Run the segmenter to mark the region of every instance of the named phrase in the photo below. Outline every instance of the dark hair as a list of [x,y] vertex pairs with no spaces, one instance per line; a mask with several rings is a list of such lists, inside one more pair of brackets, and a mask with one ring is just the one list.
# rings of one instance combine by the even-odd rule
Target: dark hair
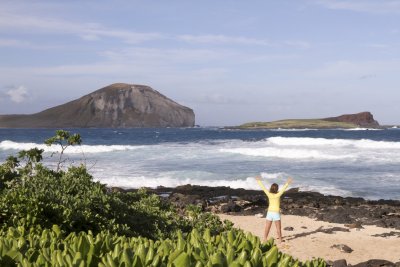
[[274,183],[273,183],[270,188],[270,193],[274,193],[274,194],[278,192],[279,187],[278,184]]

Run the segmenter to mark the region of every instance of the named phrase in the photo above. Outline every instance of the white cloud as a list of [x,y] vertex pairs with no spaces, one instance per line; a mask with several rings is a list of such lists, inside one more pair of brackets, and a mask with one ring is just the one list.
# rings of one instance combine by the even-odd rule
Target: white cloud
[[214,93],[206,95],[202,95],[196,99],[193,99],[192,102],[195,103],[206,104],[227,105],[235,104],[238,105],[245,105],[251,103],[251,101],[246,100],[248,99],[240,98],[240,99],[217,93]]
[[[21,33],[38,34],[67,35],[75,35],[86,41],[97,41],[106,38],[112,38],[121,40],[128,44],[136,44],[149,41],[160,40],[178,40],[189,43],[196,44],[246,45],[267,46],[291,46],[301,48],[310,48],[310,43],[301,40],[287,41],[271,41],[267,39],[242,36],[231,36],[220,34],[215,34],[195,35],[191,34],[181,35],[173,35],[154,32],[138,32],[130,30],[108,27],[99,23],[95,23],[78,21],[73,21],[46,16],[33,15],[12,9],[3,8],[0,12],[0,32],[13,33],[17,32]],[[21,41],[13,40],[8,40],[8,42],[4,41],[4,45],[22,45]]]
[[266,45],[270,46],[273,44],[269,42],[269,41],[261,39],[250,38],[246,37],[229,36],[223,35],[182,35],[178,36],[178,40],[179,39],[186,42],[195,43],[200,43],[223,44],[232,44],[255,45]]
[[0,12],[0,31],[7,32],[15,32],[15,30],[24,31],[31,33],[69,34],[78,36],[85,40],[98,40],[102,38],[116,38],[128,43],[132,44],[165,38],[167,38],[161,34],[157,33],[144,33],[105,27],[100,24],[94,23],[88,23],[72,22],[64,20],[44,17],[38,17],[27,15],[15,14],[4,12]]
[[186,63],[190,64],[195,63],[208,63],[211,61],[219,60],[228,58],[229,56],[233,56],[232,52],[225,50],[217,49],[174,49],[149,48],[141,47],[133,47],[135,48],[118,49],[106,51],[100,54],[113,62],[130,62],[134,61],[147,65],[150,63],[166,64],[177,63]]
[[364,77],[372,78],[367,75],[374,75],[374,77],[396,77],[395,75],[397,70],[400,69],[400,60],[387,60],[353,61],[343,60],[341,61],[336,61],[327,63],[311,71],[307,71],[304,75],[310,76],[314,78],[342,80],[342,79],[351,80],[357,80]]
[[371,79],[376,77],[376,75],[374,74],[367,74],[360,76],[359,79],[362,80]]
[[285,41],[284,43],[289,46],[297,47],[298,48],[307,49],[311,48],[311,44],[309,42],[303,41]]
[[90,41],[95,41],[100,40],[100,37],[98,35],[92,34],[85,34],[81,35],[81,37],[83,40]]
[[180,35],[176,38],[189,43],[204,44],[222,44],[245,45],[250,45],[269,46],[273,47],[290,46],[305,49],[312,47],[309,42],[299,40],[289,41],[270,41],[265,39],[261,39],[239,36],[214,35]]
[[378,43],[372,43],[370,44],[364,44],[365,47],[380,49],[383,49],[390,48],[390,45],[386,44]]
[[400,13],[400,1],[398,0],[339,0],[317,0],[316,3],[320,5],[330,9],[343,10],[348,10],[360,12],[377,13]]
[[23,86],[17,86],[19,87],[14,87],[14,88],[7,91],[6,94],[11,100],[12,101],[16,103],[21,103],[27,100],[28,96],[28,92],[26,88]]
[[25,47],[30,45],[30,43],[29,42],[13,39],[0,39],[0,47]]
[[389,31],[391,32],[389,33],[396,35],[400,33],[400,30],[398,29],[393,29]]

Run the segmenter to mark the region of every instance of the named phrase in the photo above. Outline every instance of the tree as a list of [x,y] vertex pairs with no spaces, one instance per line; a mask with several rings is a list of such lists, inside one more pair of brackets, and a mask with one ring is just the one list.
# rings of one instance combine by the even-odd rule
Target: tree
[[61,163],[64,162],[62,159],[65,150],[70,146],[76,145],[80,145],[82,141],[80,135],[78,134],[71,134],[70,132],[63,130],[56,130],[56,135],[46,140],[45,139],[45,144],[49,146],[54,145],[52,144],[57,144],[61,146],[61,150],[58,163],[57,164],[57,170],[55,171],[59,172],[60,170]]

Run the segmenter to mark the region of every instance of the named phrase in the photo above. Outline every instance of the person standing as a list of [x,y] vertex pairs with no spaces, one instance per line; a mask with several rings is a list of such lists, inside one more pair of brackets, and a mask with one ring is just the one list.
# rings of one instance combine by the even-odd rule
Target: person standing
[[269,201],[268,211],[267,212],[265,229],[264,234],[264,241],[267,241],[268,236],[272,223],[275,222],[279,242],[283,242],[282,238],[281,227],[280,204],[280,198],[290,184],[292,183],[293,179],[289,177],[289,178],[281,190],[279,192],[279,188],[278,184],[274,183],[271,185],[270,190],[267,190],[261,180],[261,176],[255,176],[256,180],[267,196]]

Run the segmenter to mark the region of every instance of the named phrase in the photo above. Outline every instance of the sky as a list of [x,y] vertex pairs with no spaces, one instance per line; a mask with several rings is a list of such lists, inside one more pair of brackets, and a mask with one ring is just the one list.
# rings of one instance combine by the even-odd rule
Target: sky
[[321,118],[365,111],[370,111],[381,124],[400,124],[400,100],[400,0],[224,0],[147,0],[83,1],[79,0],[57,1],[13,1],[0,0],[0,114],[30,114],[72,100],[113,83],[119,82],[148,85],[173,100],[194,110],[197,124],[203,126],[221,126],[236,125],[252,121],[268,121],[301,118]]

